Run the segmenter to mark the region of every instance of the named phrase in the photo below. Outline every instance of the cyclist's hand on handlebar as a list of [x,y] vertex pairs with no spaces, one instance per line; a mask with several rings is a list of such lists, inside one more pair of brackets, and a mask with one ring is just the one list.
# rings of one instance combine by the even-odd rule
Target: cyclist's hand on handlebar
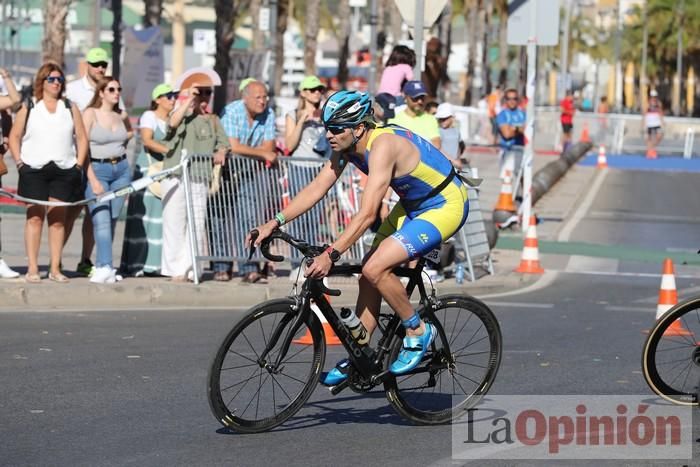
[[[256,227],[246,234],[245,245],[249,248],[253,246],[258,247],[263,240],[271,235],[273,231],[277,228],[277,222],[273,220],[266,223]],[[251,238],[251,232],[255,229],[258,233],[257,237],[254,239]],[[251,245],[251,240],[254,240],[254,245]]]
[[326,277],[329,273],[333,265],[329,255],[325,252],[309,260],[305,273],[305,277],[310,277],[316,279],[320,279]]

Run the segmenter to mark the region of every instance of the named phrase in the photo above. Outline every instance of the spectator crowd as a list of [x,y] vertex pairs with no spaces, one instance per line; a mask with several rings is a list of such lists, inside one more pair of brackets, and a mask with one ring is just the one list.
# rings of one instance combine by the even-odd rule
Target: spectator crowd
[[[0,77],[5,81],[6,95],[0,96],[0,111],[5,111],[2,153],[15,164],[18,175],[17,194],[38,202],[27,204],[24,234],[27,262],[24,276],[26,282],[36,283],[46,279],[60,283],[69,282],[62,259],[64,246],[72,235],[82,235],[80,261],[71,275],[88,276],[93,283],[112,284],[126,277],[163,276],[174,282],[195,281],[190,246],[217,259],[210,264],[215,281],[230,281],[236,273],[247,283],[264,283],[272,272],[271,266],[242,260],[237,264],[219,259],[236,257],[227,232],[230,228],[256,225],[249,207],[265,205],[265,188],[277,183],[273,169],[282,155],[290,156],[289,169],[300,168],[297,175],[289,178],[288,195],[292,197],[305,188],[313,172],[304,169],[319,167],[331,156],[320,114],[329,91],[317,76],[306,76],[298,87],[298,106],[282,117],[285,126],[278,138],[275,115],[265,84],[253,77],[240,82],[240,98],[225,106],[220,116],[211,112],[214,87],[223,85],[215,71],[201,68],[188,70],[172,84],[161,83],[152,90],[150,108],[139,117],[135,130],[122,98],[121,82],[108,74],[110,58],[105,50],[96,47],[87,52],[85,74],[68,83],[62,67],[49,61],[38,69],[29,97],[22,98],[7,71],[0,69]],[[455,108],[448,102],[436,102],[433,91],[413,75],[416,55],[408,46],[396,46],[385,65],[373,106],[378,124],[405,126],[443,151],[458,169],[468,165]],[[192,178],[187,192],[181,171],[138,192],[104,201],[73,205],[59,205],[94,199],[101,194],[122,189],[138,179],[177,166],[186,154],[211,154],[206,161],[193,160],[191,164],[205,164],[217,186],[210,180]],[[515,121],[495,112],[496,133],[504,146],[516,141],[520,127]],[[240,174],[233,179],[225,177],[231,154],[250,160],[258,175]],[[48,274],[41,275],[39,260],[44,223],[48,224]],[[113,258],[115,231],[126,209],[121,258]],[[323,213],[318,211],[294,227],[299,231],[310,230]],[[0,258],[0,278],[15,278],[20,275]],[[133,136],[138,136],[140,152],[131,161],[126,150]],[[232,208],[207,212],[207,204],[214,201]],[[187,207],[194,211],[194,230],[188,224]],[[74,233],[74,224],[83,215],[79,234]],[[393,201],[387,192],[387,206]],[[512,94],[505,92],[507,103]]]

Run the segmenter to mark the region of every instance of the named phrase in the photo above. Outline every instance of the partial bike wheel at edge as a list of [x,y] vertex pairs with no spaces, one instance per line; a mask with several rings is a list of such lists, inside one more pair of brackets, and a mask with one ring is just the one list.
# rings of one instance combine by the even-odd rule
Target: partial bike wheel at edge
[[674,306],[658,319],[645,341],[642,354],[642,367],[646,382],[656,394],[676,404],[694,406],[698,405],[698,393],[700,389],[700,297],[682,302]]
[[[438,297],[439,305],[433,312],[419,308],[419,313],[423,319],[435,325],[438,332],[434,341],[416,372],[387,379],[384,383],[388,399],[398,413],[417,424],[440,424],[449,422],[467,413],[468,409],[473,408],[489,390],[495,378],[500,365],[502,350],[502,338],[499,324],[492,312],[484,303],[470,296],[452,295]],[[402,339],[396,338],[388,358],[389,364],[395,360],[402,346]]]
[[[274,369],[284,340],[293,324],[297,311],[292,308],[295,302],[289,298],[265,302],[251,309],[233,328],[226,337],[217,352],[209,371],[208,382],[208,396],[211,409],[217,420],[225,426],[239,432],[252,433],[265,431],[281,424],[298,411],[308,399],[318,383],[325,356],[325,343],[320,323],[313,313],[294,331],[293,341],[309,334],[314,342],[310,345],[292,342],[280,366]],[[278,340],[265,358],[261,360],[261,355],[274,333],[281,325],[282,331]]]

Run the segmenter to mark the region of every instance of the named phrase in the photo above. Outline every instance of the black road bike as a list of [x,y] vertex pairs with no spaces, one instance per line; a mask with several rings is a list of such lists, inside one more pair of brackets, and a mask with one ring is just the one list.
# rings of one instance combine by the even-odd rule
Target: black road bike
[[658,319],[648,335],[643,348],[642,357],[643,374],[647,383],[656,394],[676,404],[694,406],[698,405],[700,389],[700,296],[696,296],[679,303],[667,311]]
[[[327,288],[320,279],[305,279],[299,292],[289,297],[267,301],[252,308],[230,331],[217,351],[208,374],[208,398],[214,417],[226,427],[239,432],[254,433],[269,430],[283,423],[301,409],[317,385],[324,365],[326,345],[322,322],[312,308],[313,302],[347,350],[350,362],[349,378],[329,390],[334,396],[347,388],[363,394],[381,385],[390,403],[399,414],[417,424],[440,424],[447,423],[467,413],[489,390],[496,376],[502,356],[502,338],[498,321],[490,309],[482,302],[466,294],[436,296],[433,288],[428,294],[421,276],[426,259],[421,258],[415,268],[398,267],[393,271],[399,276],[408,278],[406,289],[410,296],[417,287],[420,295],[418,312],[422,319],[434,325],[437,332],[435,340],[417,368],[398,377],[387,370],[397,357],[405,334],[400,318],[393,313],[380,313],[374,342],[364,346],[358,344],[324,295],[339,296],[341,291]],[[323,252],[325,247],[311,245],[278,230],[260,244],[262,253],[270,261],[282,261],[283,257],[269,254],[270,243],[278,238],[301,252],[307,261]],[[330,275],[360,274],[360,265],[334,265]]]

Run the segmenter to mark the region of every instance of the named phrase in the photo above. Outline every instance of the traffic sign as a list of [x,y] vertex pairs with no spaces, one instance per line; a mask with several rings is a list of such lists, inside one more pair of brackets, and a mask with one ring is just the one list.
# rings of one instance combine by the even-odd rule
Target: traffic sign
[[193,52],[197,54],[204,54],[213,55],[216,51],[216,36],[214,30],[206,29],[193,29]]
[[[532,37],[536,45],[547,46],[557,45],[559,40],[559,3],[551,0],[508,0],[507,42],[511,45],[527,45]],[[534,21],[531,14],[535,15]]]
[[[448,0],[427,0],[429,1],[424,1],[423,28],[428,29],[433,25],[446,6]],[[415,27],[416,13],[416,0],[394,0],[404,22],[411,28]]]

